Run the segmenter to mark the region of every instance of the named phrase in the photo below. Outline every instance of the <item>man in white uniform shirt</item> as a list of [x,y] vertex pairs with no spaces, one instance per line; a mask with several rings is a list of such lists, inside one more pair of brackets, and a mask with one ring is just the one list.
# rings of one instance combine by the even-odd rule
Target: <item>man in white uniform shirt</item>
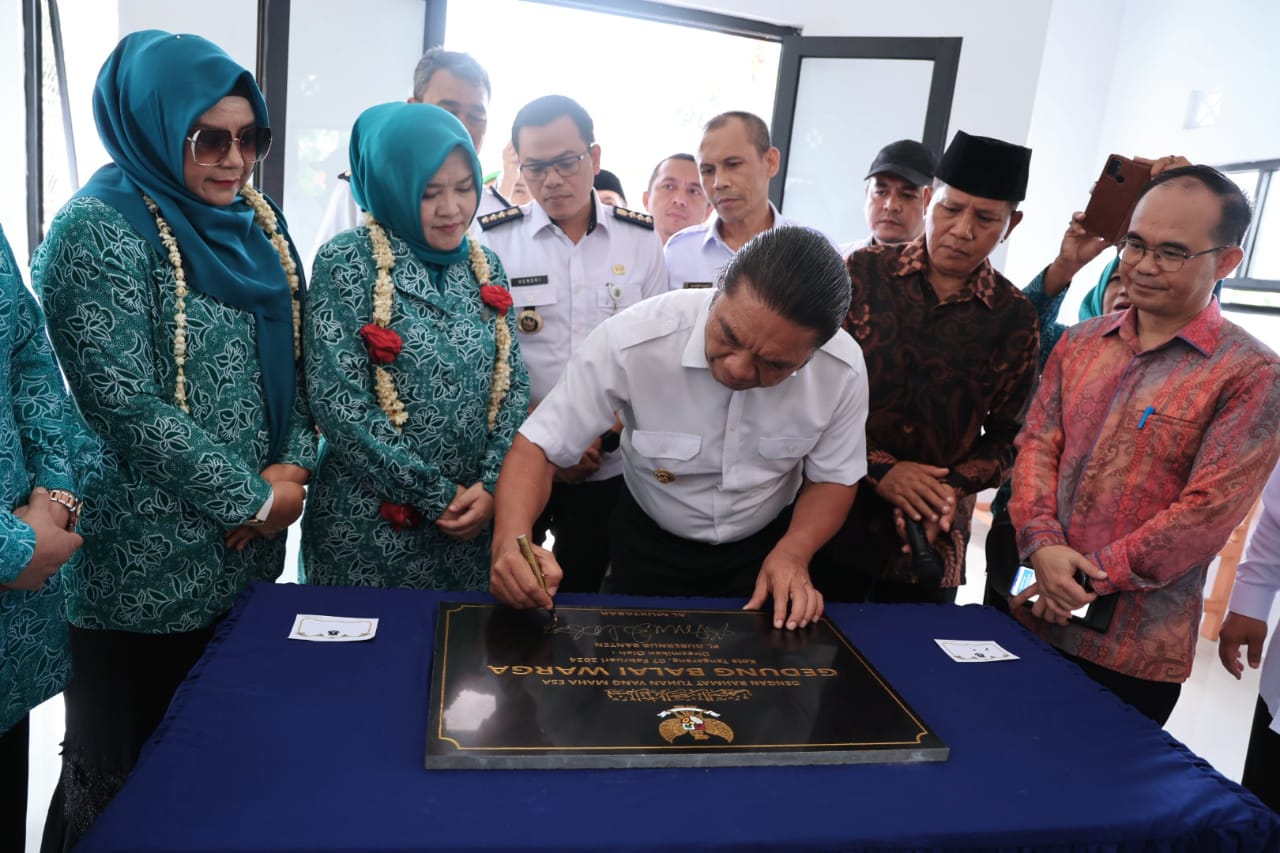
[[[601,149],[595,142],[593,123],[586,111],[570,98],[553,94],[535,100],[518,111],[511,137],[534,202],[479,217],[481,240],[498,254],[510,281],[522,354],[530,376],[532,405],[536,408],[560,377],[567,362],[598,323],[643,299],[667,291],[667,276],[660,245],[654,238],[651,217],[602,203],[593,190],[593,177],[599,169]],[[565,588],[572,591],[597,591],[608,564],[608,522],[622,485],[622,463],[616,452],[617,433],[604,425],[577,447],[573,458],[562,463],[547,511],[538,528],[536,542],[548,528],[553,535],[555,552],[566,572]]]
[[696,158],[704,192],[716,211],[706,221],[679,231],[666,242],[665,253],[672,290],[715,287],[719,275],[738,249],[759,233],[773,227],[798,224],[781,216],[768,197],[770,179],[778,172],[781,152],[770,144],[768,127],[762,119],[748,112],[732,111],[715,116],[705,126]]
[[[410,103],[421,103],[439,106],[460,120],[470,135],[476,151],[480,152],[487,126],[487,106],[491,93],[489,77],[481,65],[468,54],[436,47],[427,51],[418,62],[413,75],[413,95],[406,100]],[[351,192],[348,173],[343,173],[330,196],[314,246],[316,250],[337,234],[363,224],[362,216]],[[491,186],[481,189],[477,217],[509,206],[507,200]]]
[[[1243,670],[1240,654],[1242,644],[1246,647],[1249,666],[1256,669],[1262,664],[1262,652],[1268,629],[1271,608],[1280,586],[1280,467],[1272,473],[1263,493],[1263,507],[1243,561],[1239,564],[1226,618],[1220,631],[1219,654],[1223,665],[1239,680]],[[1262,670],[1260,688],[1241,783],[1273,810],[1280,811],[1280,650],[1280,644],[1273,638]]]
[[[800,227],[768,230],[743,247],[726,269],[723,291],[676,291],[642,303],[600,325],[572,357],[562,379],[523,425],[504,464],[497,488],[491,592],[516,608],[551,605],[517,547],[516,536],[528,533],[549,493],[554,466],[573,462],[580,446],[620,415],[626,490],[621,494],[611,530],[611,571],[605,591],[647,595],[742,596],[753,610],[772,597],[775,627],[802,628],[822,615],[822,596],[809,582],[808,561],[839,527],[853,500],[857,482],[865,473],[866,372],[860,349],[840,326],[850,300],[850,280],[838,253],[822,236]],[[562,570],[552,555],[536,549],[551,596],[561,589]]]

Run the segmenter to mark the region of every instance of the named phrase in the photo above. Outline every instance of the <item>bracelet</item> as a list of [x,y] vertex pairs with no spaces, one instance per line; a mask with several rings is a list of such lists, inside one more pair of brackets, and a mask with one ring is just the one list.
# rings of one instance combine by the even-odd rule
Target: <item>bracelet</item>
[[69,513],[69,518],[65,529],[72,532],[77,526],[83,504],[71,491],[60,489],[53,489],[48,492],[49,500],[65,507]]

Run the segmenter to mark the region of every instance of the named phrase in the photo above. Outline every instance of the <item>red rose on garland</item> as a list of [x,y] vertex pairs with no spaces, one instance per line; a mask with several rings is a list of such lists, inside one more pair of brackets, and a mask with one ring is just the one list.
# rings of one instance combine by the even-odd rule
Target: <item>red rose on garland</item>
[[358,332],[364,341],[371,360],[376,364],[391,364],[401,351],[403,342],[400,336],[394,330],[369,323],[362,327]]
[[422,522],[422,517],[412,506],[405,504],[396,504],[384,501],[381,505],[380,516],[395,529],[400,531],[418,528]]
[[513,300],[508,290],[502,287],[494,285],[481,285],[480,292],[482,301],[487,305],[493,308],[499,314],[505,314],[513,304]]

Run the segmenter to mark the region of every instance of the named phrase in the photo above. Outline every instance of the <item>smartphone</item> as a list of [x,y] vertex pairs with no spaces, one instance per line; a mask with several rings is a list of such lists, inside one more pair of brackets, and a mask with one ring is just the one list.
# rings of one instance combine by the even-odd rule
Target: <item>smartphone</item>
[[[1115,609],[1116,595],[1099,596],[1092,602],[1072,611],[1071,620],[1099,632],[1105,632],[1109,626]],[[1028,566],[1019,566],[1010,589],[1010,597],[1016,596],[1035,583],[1035,571]],[[1089,588],[1085,583],[1086,576],[1080,571],[1076,571],[1075,581],[1085,588]],[[1033,597],[1023,605],[1029,607],[1037,598]]]
[[[1036,579],[1034,570],[1026,566],[1019,566],[1010,589],[1010,597],[1016,596],[1032,585]],[[1077,618],[1083,618],[1087,612],[1088,604],[1073,611],[1072,615]],[[1026,604],[1027,607],[1039,597],[1034,595]]]
[[1132,211],[1136,205],[1138,195],[1150,179],[1150,166],[1113,153],[1108,158],[1094,187],[1084,214],[1082,225],[1088,232],[1115,243],[1127,234]]

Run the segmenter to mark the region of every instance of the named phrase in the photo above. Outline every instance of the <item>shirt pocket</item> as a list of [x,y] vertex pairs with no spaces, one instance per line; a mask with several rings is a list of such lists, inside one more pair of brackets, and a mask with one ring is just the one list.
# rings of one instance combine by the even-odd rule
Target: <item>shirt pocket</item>
[[[530,276],[523,279],[518,277],[510,280],[510,290],[515,308],[519,310],[525,307],[535,307],[555,304],[557,300],[557,289],[553,281],[536,281],[546,277],[542,276]],[[534,279],[536,283],[521,283],[527,279]]]
[[631,430],[630,441],[632,448],[639,457],[642,464],[637,466],[651,474],[659,470],[665,470],[677,474],[697,471],[698,456],[701,450],[702,437],[697,434],[641,430]]
[[1203,436],[1203,428],[1200,423],[1154,412],[1144,411],[1136,415],[1139,426],[1136,431],[1136,451],[1139,459],[1149,460],[1146,467],[1152,477],[1176,487],[1180,491],[1199,452]]
[[615,312],[634,304],[641,300],[640,286],[634,283],[612,280],[604,283],[597,289],[597,307],[606,312]]
[[758,443],[758,450],[761,457],[770,460],[797,460],[806,456],[817,444],[819,436],[761,436]]

